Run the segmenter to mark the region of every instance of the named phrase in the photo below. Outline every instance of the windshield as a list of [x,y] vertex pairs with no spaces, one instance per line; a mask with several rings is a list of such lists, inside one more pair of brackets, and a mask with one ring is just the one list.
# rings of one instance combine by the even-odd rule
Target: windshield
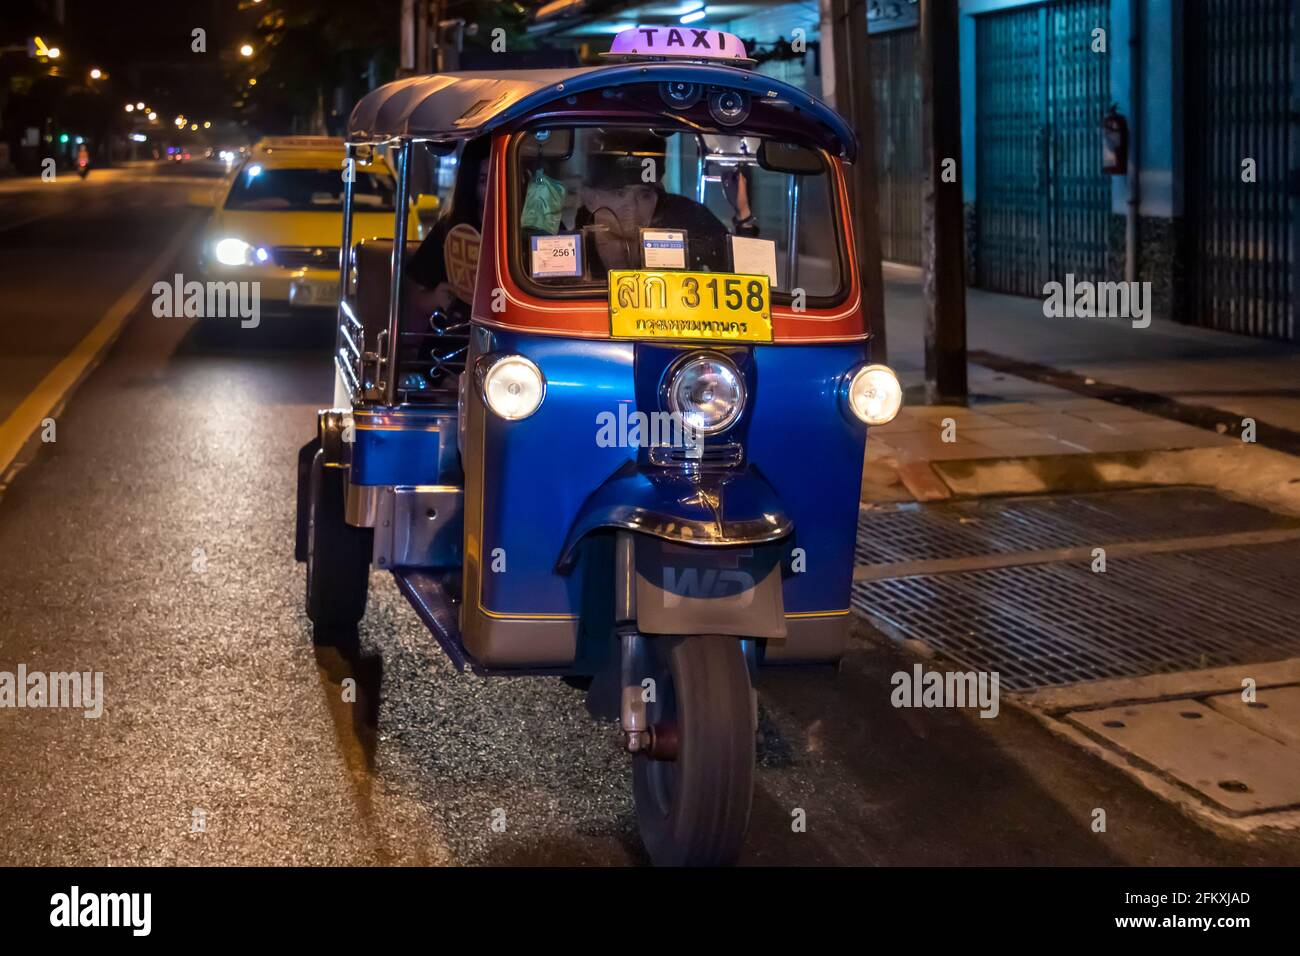
[[[256,163],[249,163],[238,175],[225,204],[225,209],[249,211],[306,211],[341,212],[344,186],[341,169],[287,168],[265,168]],[[358,169],[355,174],[354,191],[355,212],[391,212],[394,208],[394,182],[388,174]]]
[[842,286],[839,234],[830,170],[820,154],[804,147],[759,137],[621,127],[570,127],[526,131],[517,137],[512,155],[521,197],[513,213],[519,225],[522,272],[544,289],[605,288],[610,269],[670,269],[767,275],[779,296],[801,291],[807,297],[836,297]]

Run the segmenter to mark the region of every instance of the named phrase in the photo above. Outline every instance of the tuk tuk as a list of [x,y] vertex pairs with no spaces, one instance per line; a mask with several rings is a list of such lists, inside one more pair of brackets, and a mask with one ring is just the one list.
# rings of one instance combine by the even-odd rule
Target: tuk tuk
[[[754,71],[739,38],[714,30],[641,27],[618,34],[606,63],[585,68],[418,76],[390,83],[366,95],[351,113],[344,174],[383,155],[397,177],[393,239],[356,235],[351,191],[345,188],[334,407],[318,412],[317,436],[299,452],[297,557],[306,563],[306,609],[320,646],[355,640],[373,568],[387,573],[458,669],[496,676],[554,675],[586,689],[591,714],[618,721],[618,743],[630,758],[638,830],[654,864],[719,865],[737,860],[748,828],[756,754],[756,674],[764,665],[837,663],[846,645],[859,496],[867,427],[893,419],[903,395],[892,371],[870,361],[844,171],[858,147],[846,121],[807,92]],[[408,238],[406,214],[416,191],[451,170],[442,217],[422,243]]]

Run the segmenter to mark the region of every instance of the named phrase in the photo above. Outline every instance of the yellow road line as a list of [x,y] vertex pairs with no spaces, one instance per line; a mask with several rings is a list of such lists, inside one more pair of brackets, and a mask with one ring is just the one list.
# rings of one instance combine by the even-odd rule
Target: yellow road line
[[113,343],[139,302],[155,283],[162,279],[161,270],[170,263],[194,229],[192,225],[179,232],[156,259],[150,263],[139,279],[116,300],[100,320],[72,350],[39,383],[0,425],[0,476],[5,473],[31,437],[56,408]]

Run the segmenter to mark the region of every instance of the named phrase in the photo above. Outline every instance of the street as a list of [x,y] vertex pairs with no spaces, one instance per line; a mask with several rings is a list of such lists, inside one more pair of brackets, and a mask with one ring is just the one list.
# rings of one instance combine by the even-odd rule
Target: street
[[[292,559],[297,449],[312,435],[315,410],[331,403],[332,320],[266,320],[255,330],[152,315],[150,285],[193,272],[203,208],[192,204],[193,179],[145,165],[56,182],[15,181],[0,188],[0,416],[5,421],[102,320],[123,309],[121,335],[55,415],[54,440],[30,442],[6,477],[0,501],[0,669],[103,671],[104,716],[91,721],[74,711],[15,709],[0,715],[0,865],[305,864],[641,864],[627,763],[612,725],[590,720],[579,691],[554,678],[492,679],[457,674],[386,574],[375,569],[357,657],[312,648],[303,607],[303,568]],[[1027,713],[1006,704],[995,721],[968,710],[911,710],[890,706],[891,675],[912,668],[914,654],[858,616],[849,654],[840,669],[766,670],[759,684],[759,764],[745,865],[1295,864],[1300,856],[1296,830],[1234,833],[1207,827],[1096,756],[1057,737]],[[1108,810],[1105,833],[1091,827],[1096,807]]]

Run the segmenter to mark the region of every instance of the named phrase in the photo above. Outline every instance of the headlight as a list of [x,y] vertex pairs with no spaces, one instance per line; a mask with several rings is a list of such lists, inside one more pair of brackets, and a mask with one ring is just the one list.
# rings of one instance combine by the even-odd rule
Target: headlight
[[481,391],[484,401],[493,412],[500,417],[512,421],[527,418],[535,412],[542,402],[545,389],[545,381],[538,367],[525,357],[518,355],[506,355],[493,360],[480,374]]
[[705,353],[687,360],[674,372],[667,388],[667,403],[671,412],[681,417],[684,423],[703,435],[716,434],[731,426],[742,412],[745,401],[744,379],[735,365],[722,355]]
[[894,373],[884,365],[871,365],[863,368],[854,375],[848,390],[848,405],[857,418],[869,425],[883,425],[894,419],[900,410],[902,402],[902,388]]
[[221,239],[215,243],[214,252],[216,258],[221,264],[233,266],[249,264],[251,261],[252,245],[238,238],[229,237]]

